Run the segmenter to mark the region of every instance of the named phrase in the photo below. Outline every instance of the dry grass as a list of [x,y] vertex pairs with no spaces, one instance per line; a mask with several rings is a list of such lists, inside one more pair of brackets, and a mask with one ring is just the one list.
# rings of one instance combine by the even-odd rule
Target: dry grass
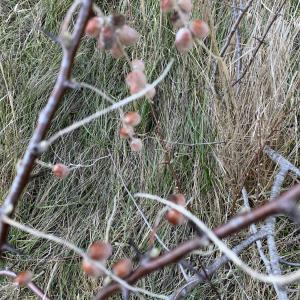
[[[254,207],[268,198],[275,167],[263,154],[253,161],[253,156],[263,143],[268,142],[299,167],[299,32],[300,8],[297,0],[289,1],[271,30],[253,65],[239,87],[231,88],[224,78],[224,68],[220,69],[217,86],[213,86],[210,74],[210,58],[199,45],[186,56],[179,56],[173,46],[174,34],[167,17],[160,16],[158,0],[145,1],[145,15],[138,0],[130,1],[98,1],[106,12],[119,11],[126,13],[130,21],[143,36],[137,46],[129,50],[129,56],[145,58],[146,72],[151,80],[155,79],[171,56],[176,58],[175,66],[166,80],[160,85],[157,98],[162,130],[174,153],[173,163],[187,196],[194,198],[189,208],[211,227],[217,226],[242,207],[240,186],[246,183]],[[46,170],[36,167],[35,173],[42,172],[32,180],[18,207],[16,218],[20,221],[43,231],[58,234],[85,249],[94,239],[104,239],[107,220],[112,212],[114,197],[119,203],[109,234],[114,250],[111,263],[118,258],[133,255],[128,243],[131,237],[143,251],[147,246],[149,231],[121,182],[132,192],[144,191],[164,196],[174,191],[172,176],[164,165],[164,152],[156,134],[148,103],[143,100],[131,106],[142,113],[144,121],[138,130],[146,145],[142,155],[131,154],[126,143],[120,140],[117,133],[119,125],[118,115],[114,113],[100,119],[89,126],[80,129],[58,141],[42,159],[47,162],[63,162],[67,164],[95,164],[91,167],[78,169],[66,180],[58,181]],[[38,25],[51,32],[57,32],[61,20],[71,1],[31,0],[22,1],[2,0],[0,4],[0,109],[0,164],[0,196],[4,197],[15,174],[15,165],[27,146],[38,112],[45,103],[55,80],[61,57],[60,49],[35,29]],[[24,254],[22,258],[7,254],[6,264],[17,271],[29,269],[36,275],[36,281],[44,288],[49,287],[49,295],[56,299],[90,299],[99,287],[99,282],[85,277],[80,269],[80,259],[69,251],[49,242],[39,240],[17,230],[11,230],[11,240]],[[95,49],[95,43],[84,38],[73,75],[77,80],[91,83],[119,99],[128,94],[123,78],[129,69],[125,61],[115,60]],[[232,266],[218,272],[213,281],[225,299],[274,299],[274,292],[271,286],[255,282]],[[51,133],[105,106],[102,100],[90,91],[73,91],[66,96],[51,128]],[[263,2],[257,1],[251,11],[251,17],[242,21],[243,67],[249,61],[252,49],[259,43],[254,37],[260,37],[265,30],[279,1],[267,0]],[[231,25],[230,1],[195,1],[195,16],[210,18],[215,25],[216,42],[209,40],[207,45],[213,49],[222,45]],[[154,274],[138,284],[152,291],[167,294],[184,282],[178,268],[172,266]],[[299,242],[289,222],[283,218],[278,225],[279,249],[282,256],[293,261],[299,260]],[[169,248],[181,241],[194,234],[188,226],[175,230],[167,224],[163,224],[158,233]],[[35,299],[26,289],[18,290],[6,279],[0,278],[0,299]],[[190,295],[188,299],[216,299],[208,284],[201,286]],[[236,79],[234,45],[229,50],[225,60],[230,80]],[[146,216],[153,222],[161,206],[143,200],[141,206]],[[264,271],[253,246],[242,256],[250,265]],[[228,240],[230,245],[236,244],[247,232]],[[210,263],[217,253],[202,260],[203,264]],[[221,144],[203,145],[212,141],[226,141]],[[198,266],[197,256],[191,256],[191,261]],[[296,299],[300,294],[290,292],[291,298]],[[297,179],[291,178],[289,185]]]

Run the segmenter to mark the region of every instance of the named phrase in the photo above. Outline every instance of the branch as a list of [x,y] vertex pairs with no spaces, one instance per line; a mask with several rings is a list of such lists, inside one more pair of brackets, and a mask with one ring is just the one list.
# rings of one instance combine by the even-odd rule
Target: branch
[[108,113],[115,110],[120,108],[140,98],[141,98],[162,81],[166,77],[172,66],[174,59],[172,59],[167,66],[161,75],[151,84],[150,84],[145,88],[139,92],[128,97],[123,99],[116,103],[81,120],[59,131],[47,140],[40,142],[40,149],[47,148],[59,138],[64,135],[69,133],[83,126]]
[[73,64],[80,41],[82,35],[90,14],[92,6],[92,0],[81,0],[82,4],[72,36],[71,40],[67,47],[63,47],[63,58],[57,80],[47,104],[40,114],[38,119],[38,123],[22,160],[22,165],[17,169],[17,174],[13,182],[10,190],[1,208],[0,217],[0,254],[3,250],[3,245],[6,244],[9,229],[9,225],[3,222],[1,215],[8,216],[12,216],[17,205],[19,199],[28,183],[35,160],[38,157],[37,146],[43,139],[48,131],[52,120],[60,102],[68,88],[66,84],[70,79]]
[[263,44],[267,35],[269,32],[272,26],[280,15],[280,12],[287,1],[288,0],[284,0],[280,7],[278,9],[268,26],[263,36],[259,42],[259,43],[255,49],[253,54],[248,64],[245,68],[241,76],[234,82],[233,82],[232,86],[234,86],[238,83],[244,78],[252,64],[259,50]]
[[[224,238],[235,233],[239,232],[244,228],[253,223],[263,220],[268,217],[275,214],[284,214],[289,215],[296,208],[296,203],[300,198],[300,184],[298,184],[285,193],[277,199],[249,212],[246,212],[233,218],[227,223],[215,229],[213,233],[220,238]],[[148,262],[147,264],[138,267],[130,276],[126,278],[126,281],[131,284],[135,283],[140,279],[153,272],[161,269],[170,264],[176,263],[191,252],[203,246],[207,242],[207,238],[197,238],[185,242],[173,249]],[[300,271],[284,276],[276,277],[278,276],[265,276],[261,278],[269,282],[277,282],[282,280],[282,284],[286,284],[290,282],[298,279],[300,275]],[[95,299],[104,299],[116,293],[122,287],[117,283],[112,283],[99,291]],[[173,203],[168,203],[168,206],[172,207],[179,211],[180,207],[179,207]]]
[[[27,288],[29,288],[35,295],[44,300],[51,300],[51,299],[47,297],[47,296],[34,282],[30,281],[30,282],[26,284]],[[17,274],[14,272],[10,270],[0,270],[0,276],[5,276],[15,278],[17,277]]]
[[236,20],[232,27],[224,45],[222,49],[221,48],[220,56],[224,56],[225,53],[230,44],[231,40],[233,36],[237,30],[239,25],[246,13],[249,9],[253,2],[253,0],[250,0],[242,11],[241,13]]
[[[187,284],[180,288],[171,295],[169,296],[169,300],[178,300],[181,298],[185,297],[198,285],[206,281],[204,271],[197,273],[197,276],[193,276]],[[237,255],[241,254],[243,251],[249,247],[255,242],[266,237],[267,233],[264,227],[254,234],[252,234],[245,240],[238,245],[231,249]],[[211,277],[223,266],[231,260],[225,255],[224,255],[214,261],[210,266],[206,268],[206,274]],[[198,278],[201,276],[203,278]]]

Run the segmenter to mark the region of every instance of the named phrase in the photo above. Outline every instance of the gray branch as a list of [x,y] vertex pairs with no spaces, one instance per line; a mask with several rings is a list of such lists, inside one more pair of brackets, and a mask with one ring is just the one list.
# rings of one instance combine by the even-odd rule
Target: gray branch
[[[200,284],[208,281],[219,269],[231,260],[225,255],[224,255],[214,261],[210,266],[205,269],[206,273],[204,271],[198,272],[196,276],[191,277],[189,281],[185,285],[178,289],[172,294],[168,298],[168,300],[177,300],[186,297],[196,286]],[[232,249],[233,252],[238,255],[240,254],[255,242],[266,237],[268,233],[264,227],[258,231],[250,236],[248,238]]]

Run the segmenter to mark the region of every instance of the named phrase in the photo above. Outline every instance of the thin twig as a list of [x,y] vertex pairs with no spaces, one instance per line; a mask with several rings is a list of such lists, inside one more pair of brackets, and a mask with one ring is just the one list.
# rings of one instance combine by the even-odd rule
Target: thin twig
[[238,83],[244,78],[248,71],[251,66],[252,65],[259,50],[263,44],[272,26],[280,15],[280,13],[287,0],[284,0],[284,1],[279,8],[272,19],[267,28],[263,36],[259,42],[259,43],[255,49],[251,58],[249,62],[245,68],[242,74],[237,80],[232,83],[232,86],[234,86]]
[[139,92],[128,97],[127,97],[120,101],[108,107],[89,116],[59,131],[47,140],[43,141],[43,146],[42,148],[46,147],[47,148],[59,138],[64,135],[69,133],[81,127],[110,112],[120,108],[142,97],[154,87],[160,83],[167,75],[170,70],[174,60],[172,59],[167,66],[161,75],[151,84],[147,85],[147,87],[143,89]]
[[[52,300],[48,297],[47,297],[46,293],[41,290],[34,282],[31,281],[26,284],[27,288],[29,288],[35,295],[44,300]],[[9,277],[16,278],[18,274],[10,270],[0,270],[0,276],[5,276]]]

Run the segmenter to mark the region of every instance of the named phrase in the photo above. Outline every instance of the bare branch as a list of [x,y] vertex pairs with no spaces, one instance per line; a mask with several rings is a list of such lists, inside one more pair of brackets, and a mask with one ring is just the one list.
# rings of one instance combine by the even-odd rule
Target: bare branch
[[9,228],[8,224],[2,222],[1,218],[1,214],[8,216],[12,216],[18,201],[28,182],[34,165],[35,159],[38,157],[37,146],[45,136],[60,102],[64,95],[67,89],[66,83],[70,80],[72,68],[76,53],[79,46],[80,40],[92,8],[92,0],[81,0],[81,7],[70,43],[67,48],[63,47],[63,58],[57,80],[47,104],[40,114],[37,126],[33,134],[22,161],[21,165],[18,169],[17,174],[13,182],[10,190],[2,206],[0,217],[0,252],[3,251],[3,246],[6,242]]

